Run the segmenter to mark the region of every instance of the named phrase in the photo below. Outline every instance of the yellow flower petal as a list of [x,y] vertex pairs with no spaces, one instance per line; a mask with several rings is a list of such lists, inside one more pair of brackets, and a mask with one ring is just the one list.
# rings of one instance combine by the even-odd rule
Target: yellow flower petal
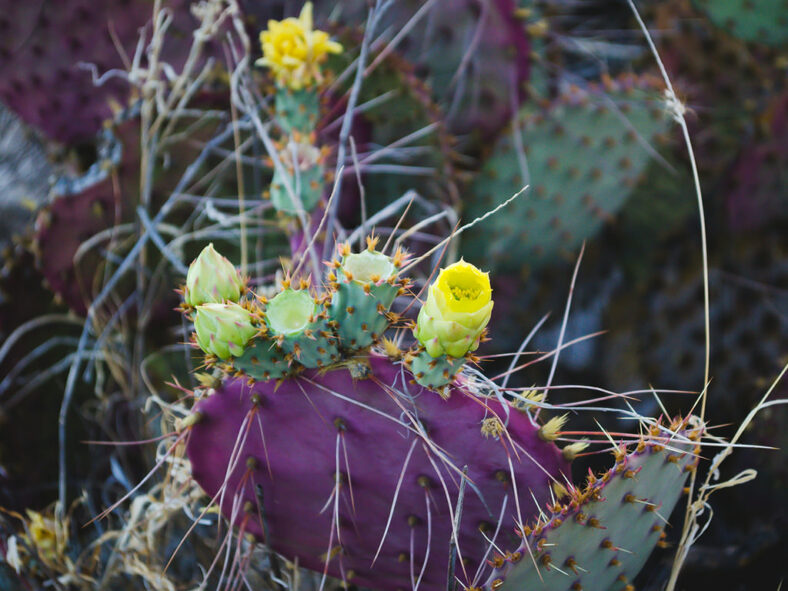
[[260,41],[264,59],[257,62],[270,68],[278,83],[294,90],[310,86],[322,80],[319,65],[324,62],[330,53],[336,54],[342,52],[342,46],[331,40],[326,32],[313,30],[313,9],[310,1],[304,5],[298,18],[290,17],[280,21],[268,20],[268,29],[260,33]]

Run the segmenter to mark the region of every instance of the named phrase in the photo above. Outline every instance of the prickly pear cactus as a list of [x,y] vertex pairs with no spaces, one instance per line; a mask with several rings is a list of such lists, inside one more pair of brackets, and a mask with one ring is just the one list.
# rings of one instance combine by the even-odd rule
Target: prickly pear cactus
[[[541,504],[550,498],[548,488],[553,478],[561,481],[570,471],[557,446],[539,440],[537,428],[524,413],[504,406],[496,399],[474,394],[471,384],[457,384],[447,400],[413,383],[413,375],[401,364],[372,353],[362,361],[364,370],[338,366],[326,372],[309,371],[279,384],[272,381],[249,384],[244,379],[230,380],[194,407],[200,420],[192,427],[187,450],[195,479],[218,502],[227,517],[292,560],[297,556],[300,564],[359,585],[388,590],[411,587],[416,579],[424,590],[444,589],[452,522],[464,465],[468,467],[466,491],[456,538],[463,566],[456,567],[459,578],[470,583],[488,547],[484,535],[492,536],[500,515],[504,514],[496,544],[514,546],[515,491],[533,491]],[[495,436],[482,434],[485,421],[508,420]]]
[[491,217],[482,229],[472,232],[462,248],[472,260],[473,253],[501,269],[519,268],[525,263],[534,267],[544,264],[560,256],[570,256],[583,240],[592,236],[623,204],[653,155],[656,136],[667,129],[669,120],[653,82],[630,77],[605,82],[603,94],[600,87],[583,90],[575,87],[567,90],[543,113],[526,115],[516,136],[508,133],[497,143],[465,200],[465,218],[469,221],[487,212],[528,184],[530,190],[508,207],[506,214]]
[[664,530],[667,520],[680,497],[689,472],[695,468],[699,459],[699,431],[687,430],[686,423],[676,420],[668,428],[653,425],[648,435],[639,441],[634,451],[628,454],[624,445],[615,452],[616,461],[613,467],[601,477],[589,476],[588,484],[583,490],[572,489],[565,498],[554,505],[548,515],[542,516],[526,529],[522,544],[513,552],[495,556],[492,561],[494,569],[484,588],[489,591],[520,590],[546,588],[557,591],[621,591],[634,589],[630,582],[640,570],[653,549],[665,535]]
[[[93,64],[100,75],[111,69],[126,69],[117,45],[129,56],[133,56],[141,29],[153,16],[153,3],[143,0],[136,1],[114,0],[98,4],[79,0],[59,2],[43,7],[39,4],[5,0],[0,3],[0,77],[0,99],[28,123],[40,129],[48,136],[60,142],[71,143],[92,140],[105,120],[113,116],[111,102],[126,105],[131,87],[122,77],[112,77],[99,86],[94,85],[90,68],[78,64]],[[176,65],[188,55],[194,21],[188,0],[172,0],[162,4],[173,18],[164,51],[164,59]]]
[[785,219],[788,215],[788,195],[784,190],[784,173],[788,166],[788,92],[784,92],[780,95],[775,96],[761,118],[764,129],[759,141],[744,146],[738,159],[734,164],[730,173],[730,192],[726,198],[730,224],[734,230],[748,230],[760,227],[776,219]]
[[[555,435],[497,393],[495,384],[469,372],[458,372],[468,358],[456,358],[457,369],[437,387],[421,385],[409,366],[419,347],[404,351],[393,341],[382,338],[388,327],[406,328],[387,308],[406,283],[400,276],[404,257],[400,252],[390,256],[376,250],[376,241],[370,238],[365,251],[353,254],[345,244],[338,247],[342,259],[330,264],[325,294],[314,296],[304,281],[295,289],[286,279],[282,291],[269,300],[248,291],[235,303],[208,303],[182,309],[195,321],[196,343],[206,354],[205,364],[214,369],[212,389],[203,391],[190,416],[182,423],[189,428],[187,450],[194,477],[233,524],[302,565],[354,583],[387,590],[409,587],[443,589],[452,538],[457,549],[457,576],[471,586],[489,548],[489,536],[499,529],[496,544],[516,544],[513,528],[520,513],[518,496],[528,490],[542,504],[550,498],[550,484],[570,478],[569,460],[554,443]],[[489,286],[478,303],[466,274],[453,272],[441,276],[461,309],[443,323],[469,322],[465,315],[479,312],[465,348],[473,348],[492,308]],[[224,280],[210,265],[194,263],[192,269],[205,271],[204,276],[190,278],[207,293],[219,293],[213,284]],[[462,509],[456,509],[461,489],[464,493]]]
[[731,0],[722,2],[714,0],[695,0],[695,4],[707,13],[710,19],[718,26],[724,28],[734,35],[748,41],[778,46],[783,45],[788,41],[788,4],[782,0]]
[[[447,123],[454,134],[469,135],[477,141],[492,137],[507,124],[514,110],[525,95],[524,86],[528,79],[530,66],[530,46],[525,26],[516,15],[516,3],[511,0],[494,0],[490,2],[478,2],[474,0],[452,0],[434,4],[415,25],[410,33],[403,41],[402,53],[416,65],[447,114]],[[392,7],[393,20],[407,23],[424,4],[420,2],[398,2]]]
[[75,178],[63,177],[51,189],[51,202],[39,211],[35,226],[34,244],[37,262],[51,289],[71,308],[79,313],[84,313],[95,289],[93,278],[102,261],[96,250],[90,249],[83,251],[79,262],[74,258],[85,241],[120,221],[127,221],[131,213],[133,200],[137,195],[117,195],[113,179],[119,174],[124,161],[127,166],[135,161],[137,155],[133,150],[133,144],[121,141],[119,136],[136,128],[134,121],[125,121],[121,131],[109,128],[103,130],[101,134],[98,159],[84,175]]

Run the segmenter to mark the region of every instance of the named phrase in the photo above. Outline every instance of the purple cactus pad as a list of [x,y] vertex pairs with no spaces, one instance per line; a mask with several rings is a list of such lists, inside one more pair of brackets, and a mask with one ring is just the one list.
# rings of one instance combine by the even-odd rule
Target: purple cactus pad
[[[549,499],[551,477],[563,483],[570,470],[558,447],[537,437],[538,428],[526,413],[509,407],[507,431],[496,438],[493,418],[496,414],[506,423],[506,413],[499,399],[480,396],[463,387],[454,387],[448,400],[413,383],[413,376],[402,365],[371,354],[366,379],[353,379],[347,367],[327,372],[311,371],[281,383],[232,380],[195,406],[202,419],[192,427],[187,448],[194,478],[217,503],[232,521],[261,540],[265,538],[257,499],[262,498],[265,525],[271,548],[306,567],[323,572],[327,553],[331,557],[326,573],[360,585],[391,591],[417,586],[424,591],[445,589],[452,527],[463,466],[469,467],[458,537],[457,577],[469,586],[489,547],[485,534],[501,547],[516,547],[520,541],[513,534],[517,520],[528,521],[538,509]],[[376,562],[372,563],[389,521],[389,528]],[[428,537],[430,554],[424,564]],[[236,447],[234,465],[227,469]],[[331,496],[338,483],[339,496]],[[333,524],[338,515],[339,533]]]

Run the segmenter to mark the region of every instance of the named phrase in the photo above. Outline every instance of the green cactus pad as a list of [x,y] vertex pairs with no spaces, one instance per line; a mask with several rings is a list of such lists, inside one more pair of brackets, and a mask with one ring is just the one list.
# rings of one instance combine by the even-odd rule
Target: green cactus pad
[[273,340],[266,338],[255,338],[247,345],[242,355],[232,360],[232,367],[237,370],[258,381],[283,378],[290,374],[292,369],[286,358],[286,354]]
[[306,290],[286,289],[275,296],[266,306],[266,322],[271,336],[277,340],[281,349],[293,360],[308,368],[315,368],[327,366],[339,360],[339,354],[336,337],[330,333],[324,309]]
[[569,89],[544,112],[524,116],[519,134],[524,149],[519,153],[513,133],[506,133],[495,146],[481,173],[466,196],[465,219],[469,221],[488,212],[529,184],[531,189],[508,206],[506,212],[495,215],[472,229],[463,245],[463,253],[468,258],[502,270],[512,270],[527,265],[538,267],[560,256],[571,258],[582,241],[592,236],[624,203],[652,157],[655,136],[667,129],[668,119],[659,95],[650,83],[632,77],[606,83],[607,88]]
[[[282,174],[278,168],[274,173],[270,189],[270,198],[277,211],[293,215],[300,211],[311,212],[318,203],[323,192],[324,180],[324,167],[320,164],[316,164],[303,170],[299,170],[297,175],[292,172]],[[300,203],[294,201],[286,185],[288,184]],[[283,177],[288,176],[286,184]]]
[[410,363],[410,370],[414,375],[418,384],[430,388],[441,388],[451,383],[456,375],[465,363],[465,358],[453,358],[445,355],[435,358],[431,357],[425,350],[421,349],[413,358]]
[[336,282],[330,308],[330,316],[340,340],[341,348],[348,350],[359,350],[370,346],[382,335],[390,323],[386,315],[401,288],[396,278],[396,269],[390,257],[373,250],[367,250],[356,254],[346,254],[336,271]]
[[[696,466],[698,449],[696,442],[686,436],[697,436],[683,431],[676,437],[664,429],[653,429],[650,435],[639,443],[636,450],[628,455],[621,451],[617,453],[615,466],[600,478],[591,477],[585,490],[571,492],[566,502],[556,504],[551,513],[526,530],[525,542],[514,552],[495,556],[492,562],[494,569],[484,588],[498,591],[536,589],[549,589],[553,591],[620,591],[625,589],[642,567],[652,550],[664,535],[663,529],[682,492],[687,475]],[[681,427],[675,421],[671,430]]]
[[694,0],[696,4],[703,10],[716,25],[727,30],[732,34],[747,41],[777,46],[788,42],[788,2],[780,0]]
[[275,95],[275,105],[277,120],[285,132],[289,133],[296,131],[307,135],[314,130],[318,122],[320,102],[318,93],[313,90],[301,90],[295,91],[287,88],[277,87]]

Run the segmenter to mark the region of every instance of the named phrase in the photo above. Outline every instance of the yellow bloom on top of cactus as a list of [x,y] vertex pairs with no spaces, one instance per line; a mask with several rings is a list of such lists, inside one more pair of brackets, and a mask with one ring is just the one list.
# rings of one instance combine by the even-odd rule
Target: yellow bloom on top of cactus
[[301,290],[285,289],[268,302],[265,313],[268,325],[274,334],[290,335],[302,332],[309,324],[315,320],[317,309],[317,304],[307,290]]
[[396,268],[391,258],[384,254],[370,249],[366,249],[359,253],[353,253],[345,255],[342,262],[342,266],[343,272],[355,281],[362,283],[367,283],[371,282],[376,283],[387,280],[396,273]]
[[188,305],[194,307],[208,303],[221,303],[226,301],[237,302],[240,298],[244,283],[240,275],[230,261],[215,250],[211,242],[191,264],[187,273],[186,286],[184,292],[184,302]]
[[493,305],[489,276],[467,262],[462,260],[441,270],[437,279],[429,288],[426,302],[419,313],[414,335],[430,356],[434,358],[445,354],[454,357],[463,357],[467,352],[477,350],[482,333],[489,322]]
[[278,83],[293,90],[300,90],[322,80],[319,66],[326,58],[329,53],[338,54],[344,49],[340,44],[331,40],[326,32],[313,29],[313,18],[312,3],[307,1],[304,5],[298,18],[290,17],[281,21],[269,20],[267,30],[261,32],[260,37],[263,55],[256,63],[271,68]]
[[36,548],[38,554],[43,558],[47,560],[54,560],[61,554],[67,543],[68,529],[61,524],[60,528],[57,521],[53,518],[45,516],[41,513],[27,509],[26,513],[29,520],[28,527],[30,534],[30,538],[29,542]]
[[239,305],[234,303],[221,304],[217,303],[209,303],[198,306],[194,324],[198,344],[205,353],[212,354],[223,360],[242,354],[247,343],[259,330],[252,324],[252,316],[250,312]]

